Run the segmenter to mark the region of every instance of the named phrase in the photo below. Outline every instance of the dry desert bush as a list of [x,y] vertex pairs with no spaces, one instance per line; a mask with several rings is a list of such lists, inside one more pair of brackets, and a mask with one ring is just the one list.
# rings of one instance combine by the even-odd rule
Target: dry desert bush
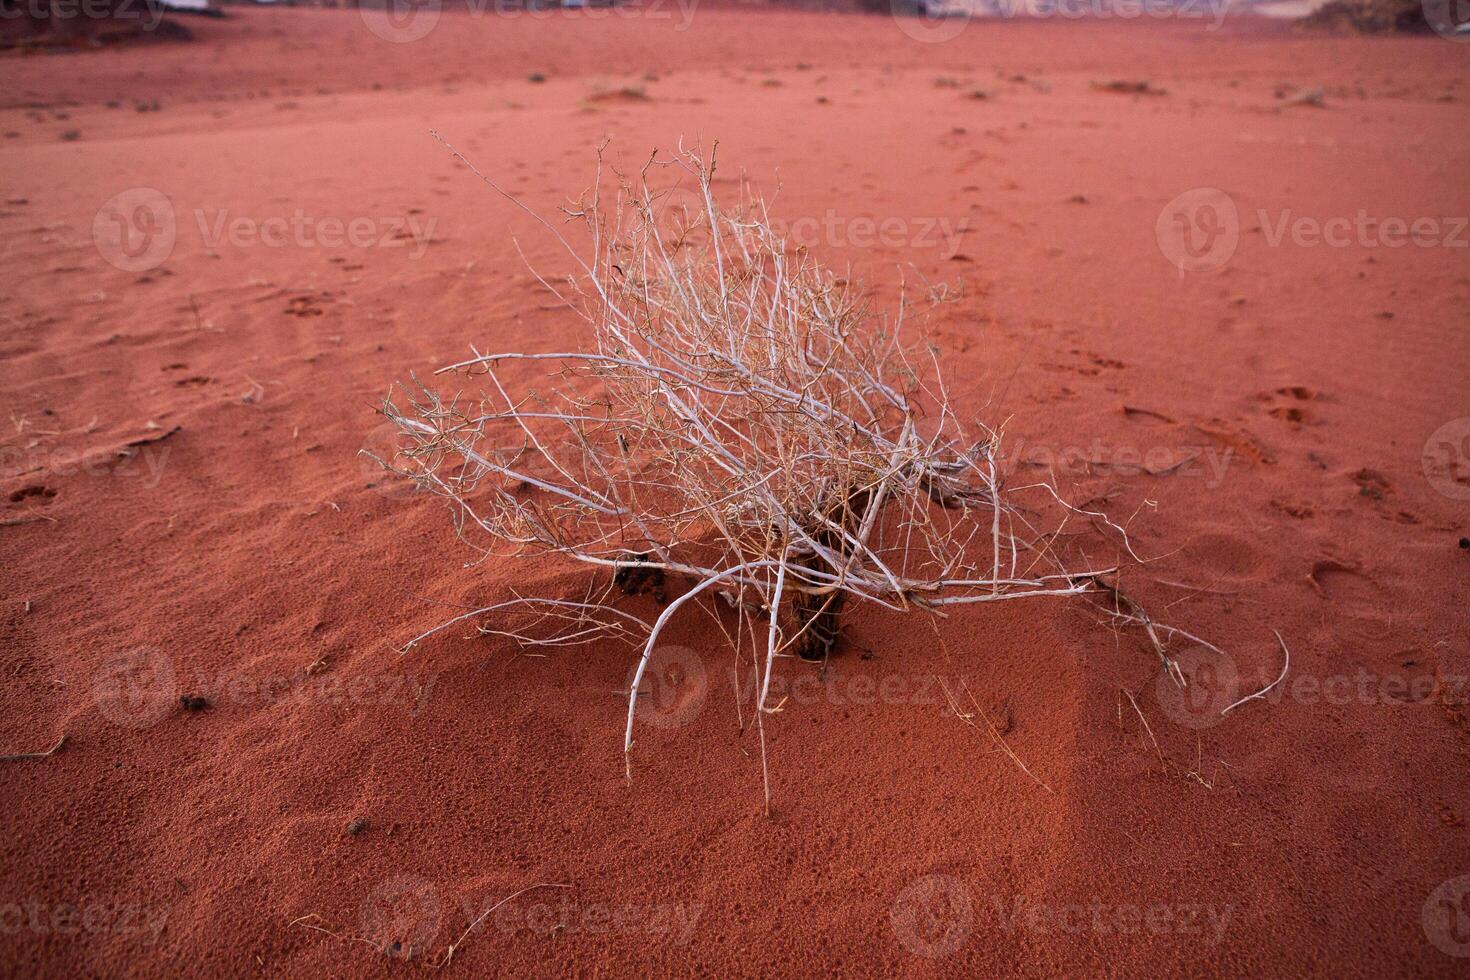
[[[998,460],[1001,432],[980,422],[966,427],[948,396],[933,349],[914,351],[902,340],[908,303],[888,317],[872,312],[857,288],[775,234],[761,198],[746,194],[736,208],[722,211],[712,190],[714,158],[683,150],[670,160],[651,159],[636,177],[605,181],[601,157],[593,188],[565,214],[585,233],[591,253],[582,258],[555,223],[536,219],[565,246],[578,271],[564,281],[541,281],[586,324],[585,344],[567,351],[483,351],[437,372],[476,379],[482,391],[470,399],[414,381],[389,397],[381,409],[407,440],[395,459],[381,461],[449,502],[460,537],[487,554],[554,556],[598,568],[602,586],[583,596],[516,596],[436,626],[481,619],[481,629],[541,645],[581,643],[603,634],[631,639],[642,649],[629,694],[624,750],[631,752],[640,680],[667,624],[689,604],[714,599],[715,620],[753,675],[753,717],[762,734],[773,673],[787,654],[819,660],[834,651],[845,610],[866,603],[896,613],[941,614],[957,605],[1096,594],[1110,596],[1116,618],[1142,625],[1167,666],[1170,629],[1156,624],[1108,583],[1113,567],[1066,567],[1053,544],[1061,524],[1079,519],[1110,535],[1131,555],[1124,530],[1102,514],[1068,505],[1049,482],[1008,485]],[[621,593],[652,590],[665,603],[652,623],[626,610]],[[501,376],[520,361],[544,368],[536,388],[508,384]],[[534,625],[509,625],[515,611],[534,611]]]

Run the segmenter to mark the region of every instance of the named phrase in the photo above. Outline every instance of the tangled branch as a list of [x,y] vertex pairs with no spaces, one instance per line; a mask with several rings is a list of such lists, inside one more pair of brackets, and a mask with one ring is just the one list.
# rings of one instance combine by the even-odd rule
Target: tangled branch
[[[781,240],[759,198],[748,194],[735,210],[721,210],[711,189],[715,158],[682,149],[672,160],[650,159],[635,179],[616,178],[616,192],[604,197],[601,156],[595,185],[567,212],[590,236],[591,256],[582,260],[558,228],[523,207],[566,247],[581,271],[563,283],[542,282],[580,315],[589,329],[586,347],[556,352],[483,352],[438,371],[480,380],[483,392],[471,402],[416,381],[388,397],[381,409],[406,439],[397,456],[382,462],[449,501],[461,536],[488,554],[553,555],[607,570],[610,588],[579,601],[522,596],[450,622],[515,606],[537,609],[561,627],[552,636],[502,629],[529,643],[580,642],[602,633],[639,637],[641,654],[630,692],[623,750],[631,753],[640,682],[664,628],[686,605],[709,595],[723,596],[737,621],[729,634],[739,649],[748,635],[758,682],[754,717],[762,725],[778,656],[824,659],[839,641],[841,614],[855,602],[895,611],[940,614],[951,605],[1101,592],[1097,579],[1114,568],[1066,569],[1032,519],[1043,508],[1101,523],[1127,545],[1126,533],[1100,513],[1072,508],[1048,483],[1008,487],[998,460],[1001,432],[984,425],[968,435],[949,400],[932,349],[919,358],[900,341],[908,303],[891,318],[875,315],[853,285]],[[666,579],[688,583],[651,624],[615,608],[614,584],[630,592]],[[546,368],[541,390],[506,383],[501,374]],[[668,174],[694,189],[671,196]]]

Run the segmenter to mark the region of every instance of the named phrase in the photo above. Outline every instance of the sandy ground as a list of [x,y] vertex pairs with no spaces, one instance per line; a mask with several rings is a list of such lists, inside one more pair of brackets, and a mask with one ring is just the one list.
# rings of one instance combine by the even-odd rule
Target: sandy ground
[[[1274,23],[976,23],[942,44],[914,41],[887,18],[668,7],[663,17],[488,18],[452,13],[417,43],[383,43],[351,12],[240,9],[230,22],[194,22],[195,44],[1,60],[0,418],[0,752],[60,752],[0,764],[0,963],[7,975],[357,976],[421,972],[463,937],[448,968],[466,975],[596,973],[1060,975],[1463,975],[1470,952],[1467,625],[1470,314],[1470,60],[1443,39],[1305,39]],[[749,174],[804,243],[893,301],[900,279],[949,283],[955,299],[914,330],[939,350],[957,403],[1008,426],[1017,473],[1054,476],[1075,500],[1101,499],[1152,561],[1127,579],[1151,608],[1229,651],[1184,657],[1197,683],[1187,698],[1159,683],[1158,660],[1137,635],[1113,633],[1090,607],[1050,600],[965,610],[931,629],[873,611],[852,616],[850,648],[823,671],[791,663],[787,705],[768,727],[775,813],[763,814],[758,750],[739,730],[729,660],[698,615],[679,620],[670,639],[688,652],[641,732],[631,785],[620,752],[629,650],[599,645],[534,658],[466,628],[399,655],[397,645],[459,610],[521,589],[580,590],[586,574],[551,562],[468,564],[441,505],[385,480],[357,454],[387,440],[373,406],[390,384],[487,346],[549,350],[577,342],[575,321],[535,284],[515,250],[553,273],[566,267],[547,239],[452,160],[433,128],[543,212],[585,187],[599,140],[625,165],[685,140],[718,141],[723,175]],[[1292,653],[1283,684],[1221,718],[1219,709],[1278,677],[1277,630]],[[1145,78],[1164,95],[1110,93],[1093,83]],[[962,684],[975,696],[963,720],[945,702]],[[988,719],[1034,778],[999,750]],[[1319,87],[1326,105],[1289,103]]]

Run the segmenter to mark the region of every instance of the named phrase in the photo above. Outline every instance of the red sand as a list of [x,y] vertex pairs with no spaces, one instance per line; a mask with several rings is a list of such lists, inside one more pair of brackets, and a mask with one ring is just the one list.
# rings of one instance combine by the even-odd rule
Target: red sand
[[[1464,247],[1269,245],[1278,216],[1438,219],[1470,211],[1470,63],[1446,40],[1301,37],[1276,24],[976,23],[947,44],[915,44],[887,18],[701,9],[690,24],[579,15],[500,21],[453,15],[418,44],[378,43],[349,11],[233,9],[233,20],[192,22],[196,43],[0,61],[5,289],[0,301],[4,705],[0,752],[64,748],[48,759],[0,762],[0,964],[7,975],[361,976],[421,970],[490,905],[532,883],[567,883],[516,897],[467,938],[449,967],[466,975],[574,972],[1105,975],[1464,975],[1470,916],[1452,879],[1470,872],[1467,832],[1466,446],[1423,453],[1432,432],[1470,413],[1470,255]],[[776,812],[762,815],[758,747],[737,732],[728,662],[697,615],[676,624],[709,681],[672,728],[642,727],[630,786],[619,749],[629,652],[609,645],[519,658],[508,643],[455,630],[400,657],[393,647],[458,610],[524,588],[574,590],[586,575],[554,563],[469,562],[439,503],[381,484],[355,453],[383,438],[371,406],[389,384],[480,347],[551,349],[576,343],[574,323],[530,280],[511,238],[542,268],[560,268],[553,248],[426,136],[432,127],[545,212],[585,185],[598,139],[626,162],[685,138],[718,139],[725,169],[782,185],[778,213],[836,220],[808,244],[893,298],[901,264],[965,288],[920,331],[940,349],[958,404],[1009,424],[1020,458],[1073,458],[1059,478],[1077,501],[1103,493],[1154,563],[1126,580],[1154,611],[1231,651],[1239,681],[1204,663],[1199,691],[1246,695],[1279,674],[1278,629],[1293,654],[1286,683],[1223,718],[1161,697],[1156,659],[1135,634],[1115,638],[1086,605],[1050,601],[968,609],[931,629],[870,610],[852,617],[852,647],[794,697],[768,727]],[[1222,270],[1180,275],[1155,241],[1160,208],[1193,187],[1222,188],[1239,207],[1240,245]],[[178,215],[177,247],[159,269],[123,272],[93,247],[93,217],[108,198],[135,186],[164,192]],[[313,231],[282,247],[205,240],[233,219],[289,221],[298,211],[314,220],[371,218],[372,243],[418,225],[397,247],[330,247]],[[936,678],[968,687],[1045,790],[948,708]],[[1165,96],[1113,95],[1091,83],[1147,77]],[[1282,106],[1281,85],[1325,89],[1326,107]],[[856,217],[916,219],[876,243]],[[418,948],[415,968],[372,948],[395,938]],[[587,102],[589,94],[631,85],[649,98]],[[955,251],[923,227],[969,225]]]

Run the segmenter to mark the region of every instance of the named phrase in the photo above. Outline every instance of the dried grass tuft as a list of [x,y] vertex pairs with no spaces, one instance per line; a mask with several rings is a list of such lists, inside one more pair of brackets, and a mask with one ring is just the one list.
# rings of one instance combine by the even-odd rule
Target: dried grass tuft
[[[450,502],[461,536],[487,554],[552,555],[606,570],[608,587],[577,599],[519,596],[436,627],[515,609],[536,611],[539,628],[512,628],[497,620],[492,629],[534,644],[579,643],[606,633],[635,640],[642,651],[629,696],[624,748],[631,753],[639,683],[667,623],[689,604],[718,594],[728,601],[727,635],[756,676],[754,716],[762,734],[772,676],[782,656],[826,657],[838,645],[845,610],[866,603],[898,613],[940,614],[951,605],[1116,592],[1097,580],[1116,568],[1065,568],[1051,544],[1060,525],[1079,515],[1129,548],[1124,530],[1100,513],[1070,507],[1049,483],[1008,486],[999,464],[1000,428],[981,424],[969,432],[949,400],[933,349],[916,353],[901,341],[908,302],[891,317],[875,314],[854,286],[775,234],[761,198],[747,194],[734,210],[721,210],[711,189],[716,159],[683,149],[671,159],[652,158],[635,177],[608,180],[600,153],[596,183],[566,215],[584,228],[592,250],[582,259],[562,232],[473,171],[562,242],[580,271],[563,283],[542,282],[584,320],[587,345],[567,352],[480,352],[439,372],[478,380],[482,394],[468,401],[415,381],[389,397],[381,408],[408,440],[397,459],[382,461]],[[672,594],[652,624],[617,607],[619,592],[657,590]],[[505,383],[502,373],[524,374],[528,362],[548,369],[536,387]],[[1034,524],[1047,511],[1056,517],[1048,534]]]

